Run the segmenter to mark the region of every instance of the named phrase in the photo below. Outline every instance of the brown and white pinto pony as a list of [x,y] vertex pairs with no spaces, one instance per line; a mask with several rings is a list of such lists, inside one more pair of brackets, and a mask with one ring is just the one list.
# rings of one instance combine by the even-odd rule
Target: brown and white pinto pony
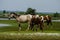
[[45,16],[40,16],[42,22],[45,22],[46,20],[47,25],[51,24],[52,26],[52,20],[51,16],[47,15]]
[[[19,30],[21,30],[21,23],[24,22],[28,22],[28,25],[27,30],[29,30],[31,18],[32,18],[32,15],[28,14],[29,15],[17,15],[16,13],[12,12],[11,11],[9,18],[10,19],[12,17],[14,17],[17,21],[19,25]],[[38,17],[38,15],[34,16],[37,17]]]
[[33,29],[34,25],[38,25],[36,27],[36,32],[38,27],[39,29],[39,26],[43,33],[43,29],[44,25],[40,18],[41,17],[37,17],[37,18],[33,15],[31,19],[30,26],[31,28],[30,29],[34,31],[34,27]]

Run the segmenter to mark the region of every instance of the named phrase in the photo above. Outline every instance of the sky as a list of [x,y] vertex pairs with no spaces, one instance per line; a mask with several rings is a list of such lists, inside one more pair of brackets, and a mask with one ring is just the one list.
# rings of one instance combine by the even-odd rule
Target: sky
[[60,0],[0,0],[0,10],[15,11],[26,11],[28,9],[26,8],[31,8],[36,9],[36,12],[59,12],[60,14]]

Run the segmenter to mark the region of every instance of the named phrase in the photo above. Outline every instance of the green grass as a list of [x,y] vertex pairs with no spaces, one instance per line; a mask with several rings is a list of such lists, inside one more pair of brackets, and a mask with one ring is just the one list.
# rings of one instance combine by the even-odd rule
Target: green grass
[[[26,33],[35,33],[39,32],[42,33],[41,30],[36,31],[38,32],[34,31],[31,30],[27,31],[26,32],[27,24],[28,23],[21,23],[22,29],[21,31],[18,31],[18,22],[17,24],[16,20],[0,20],[0,23],[5,24],[9,24],[13,26],[10,26],[0,27],[0,40],[60,40],[60,36],[50,36],[44,35],[46,36],[33,35],[34,36],[28,35],[23,35]],[[45,24],[43,33],[60,33],[60,22],[53,22],[53,25],[49,25],[48,28],[45,22]],[[17,35],[10,35],[10,33],[15,33]],[[19,32],[21,35],[18,35]]]
[[0,40],[60,40],[60,36],[58,36],[54,35],[56,36],[49,35],[51,36],[47,35],[42,35],[42,37],[40,33],[40,35],[33,34],[33,35],[30,34],[28,35],[24,33],[17,33],[19,32],[15,33],[11,34],[12,33],[4,32],[6,33],[3,32],[1,33],[0,34]]
[[5,35],[0,35],[0,40],[60,40],[60,37],[58,36],[45,36],[47,35],[43,36],[33,35],[34,36],[28,35],[30,36],[26,35],[12,35],[14,36],[10,35],[7,35],[3,34]]
[[[16,20],[0,20],[0,23],[5,24],[9,24],[13,26],[6,27],[8,26],[4,27],[0,27],[0,32],[10,32],[15,31],[13,32],[18,31],[18,22],[17,24]],[[50,25],[47,27],[46,23],[44,27],[44,32],[56,32],[54,31],[59,32],[60,32],[60,22],[53,22],[53,25]],[[25,31],[27,28],[27,23],[21,23],[22,30],[21,31],[21,32],[25,32]],[[38,32],[42,31],[38,29]],[[34,32],[36,32],[35,30]],[[31,33],[31,30],[30,31]]]

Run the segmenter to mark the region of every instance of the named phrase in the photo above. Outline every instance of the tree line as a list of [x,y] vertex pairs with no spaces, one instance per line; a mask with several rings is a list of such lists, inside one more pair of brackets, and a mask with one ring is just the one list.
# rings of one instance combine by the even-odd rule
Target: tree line
[[[19,12],[23,14],[24,13],[25,14],[29,14],[33,15],[37,14],[36,11],[36,9],[30,8],[29,8],[25,11],[27,12]],[[57,12],[53,14],[53,17],[60,17],[60,13]],[[3,10],[3,14],[4,14],[8,11],[5,10]]]

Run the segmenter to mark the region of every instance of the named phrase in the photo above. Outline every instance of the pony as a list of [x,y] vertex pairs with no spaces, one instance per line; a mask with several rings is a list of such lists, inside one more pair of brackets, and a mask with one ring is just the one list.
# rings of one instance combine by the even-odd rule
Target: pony
[[[32,17],[33,16],[29,14],[25,15],[17,15],[16,13],[12,12],[11,11],[9,18],[9,20],[12,16],[13,17],[15,18],[19,25],[19,30],[21,30],[21,23],[24,22],[28,22],[28,26],[26,30],[29,30],[30,26],[30,22]],[[37,14],[36,17],[38,17]]]
[[41,17],[37,17],[37,18],[34,16],[33,15],[30,22],[30,26],[31,28],[30,29],[34,31],[34,25],[38,25],[36,27],[36,32],[37,30],[37,29],[39,26],[43,33],[43,29],[44,25],[40,18]]
[[49,24],[52,25],[52,20],[51,16],[47,15],[45,16],[40,16],[42,22],[46,22],[47,24],[48,26]]

